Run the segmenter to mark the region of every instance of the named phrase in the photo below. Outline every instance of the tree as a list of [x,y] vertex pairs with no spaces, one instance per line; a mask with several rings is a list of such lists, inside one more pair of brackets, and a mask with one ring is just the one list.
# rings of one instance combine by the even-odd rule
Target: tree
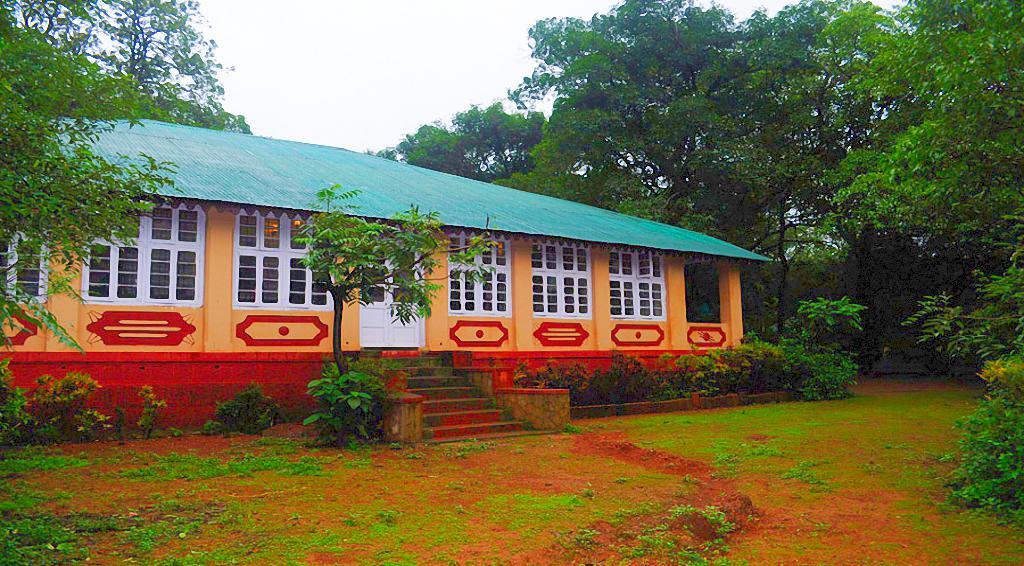
[[222,100],[224,92],[217,75],[223,68],[214,55],[216,43],[205,38],[200,28],[203,22],[197,2],[190,0],[0,0],[0,4],[12,14],[12,20],[20,27],[34,30],[55,48],[73,55],[85,55],[110,75],[130,77],[140,95],[135,113],[112,118],[149,118],[204,127],[252,133],[243,116],[231,114],[223,109]]
[[76,295],[68,283],[96,239],[131,240],[137,235],[139,215],[152,205],[149,195],[170,182],[165,177],[167,166],[142,156],[138,161],[112,161],[96,155],[91,148],[97,133],[112,125],[104,119],[133,112],[138,98],[129,80],[109,76],[82,55],[73,55],[56,48],[35,30],[16,27],[5,12],[0,12],[0,252],[4,257],[0,265],[0,325],[6,328],[18,327],[15,316],[44,327],[68,345],[78,346],[41,302],[19,284],[11,284],[16,270],[50,266],[47,293]]
[[447,253],[448,261],[471,280],[481,279],[485,272],[473,262],[475,257],[488,251],[494,244],[484,235],[473,236],[464,247],[449,247],[437,213],[422,213],[416,208],[397,214],[389,221],[372,220],[353,215],[357,211],[347,203],[359,193],[354,191],[344,192],[336,185],[317,192],[320,210],[305,227],[299,239],[309,250],[303,261],[317,276],[320,283],[326,287],[333,300],[333,356],[339,375],[348,374],[348,363],[341,351],[341,330],[345,305],[354,302],[365,305],[374,302],[374,297],[389,295],[394,297],[392,315],[405,324],[417,317],[428,317],[432,297],[442,286],[430,277],[440,266],[439,256]]
[[475,106],[454,116],[450,127],[440,123],[424,125],[414,134],[407,135],[398,146],[377,152],[380,156],[404,161],[414,165],[487,182],[510,178],[514,174],[528,172],[533,166],[532,150],[541,140],[545,119],[541,112],[507,113],[498,102],[486,108]]

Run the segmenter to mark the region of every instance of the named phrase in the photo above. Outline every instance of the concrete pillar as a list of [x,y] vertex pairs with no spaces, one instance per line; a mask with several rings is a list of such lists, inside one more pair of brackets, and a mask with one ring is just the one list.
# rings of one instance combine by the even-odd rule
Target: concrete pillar
[[607,248],[595,247],[591,249],[593,291],[593,315],[595,334],[595,343],[598,350],[610,350],[615,348],[614,344],[611,339],[611,333],[612,321],[610,317],[610,293],[608,263],[609,257],[609,252]]
[[531,255],[532,249],[532,242],[524,239],[514,239],[510,242],[511,252],[511,272],[512,314],[510,343],[514,350],[521,351],[533,350],[532,271]]
[[739,345],[743,335],[742,303],[739,265],[726,261],[718,261],[720,305],[720,321],[727,326],[728,339],[727,343],[731,346]]
[[206,231],[203,293],[204,341],[202,350],[210,352],[227,352],[233,349],[232,340],[235,326],[232,319],[232,310],[234,282],[233,264],[234,246],[234,213],[210,206],[205,208],[206,218]]
[[677,255],[672,255],[664,257],[665,281],[665,298],[667,309],[668,344],[674,349],[681,350],[690,348],[687,337],[687,320],[685,286],[685,257]]

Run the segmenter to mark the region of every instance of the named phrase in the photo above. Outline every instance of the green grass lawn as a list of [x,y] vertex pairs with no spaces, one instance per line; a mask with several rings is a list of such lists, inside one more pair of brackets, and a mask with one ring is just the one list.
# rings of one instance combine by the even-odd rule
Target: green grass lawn
[[855,398],[836,402],[798,403],[578,422],[581,433],[526,437],[489,442],[346,450],[308,448],[290,441],[249,437],[188,437],[12,451],[0,460],[0,515],[6,536],[0,535],[0,563],[54,563],[87,558],[96,563],[380,563],[536,563],[540,562],[685,563],[1024,563],[1024,532],[982,513],[961,510],[946,504],[944,483],[956,437],[952,422],[972,409],[975,391],[927,384],[867,387]]

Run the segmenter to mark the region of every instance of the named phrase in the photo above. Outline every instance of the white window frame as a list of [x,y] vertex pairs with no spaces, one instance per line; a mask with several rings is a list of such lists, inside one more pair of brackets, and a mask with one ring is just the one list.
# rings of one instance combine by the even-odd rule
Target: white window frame
[[[16,237],[14,241],[8,244],[5,251],[0,257],[0,266],[4,267],[5,280],[0,283],[10,293],[21,284],[20,275],[21,270],[18,265],[19,258],[17,248],[20,237]],[[38,278],[36,282],[38,286],[38,293],[32,297],[35,302],[45,302],[48,296],[48,278],[47,255],[44,250],[40,255],[40,259],[38,267]]]
[[[155,208],[172,210],[171,223],[171,240],[157,239],[152,238],[153,220],[151,213],[139,217],[139,234],[133,243],[122,243],[103,240],[94,243],[98,246],[110,247],[110,264],[107,296],[95,296],[90,294],[90,258],[86,259],[83,266],[81,291],[84,302],[88,304],[115,304],[169,306],[201,306],[203,302],[205,274],[206,213],[200,205],[179,204],[171,206],[159,206]],[[122,247],[138,249],[136,280],[136,297],[117,297],[118,279],[118,264]],[[189,300],[176,299],[178,257],[181,252],[194,252],[196,260],[194,299]],[[171,270],[168,274],[168,298],[151,298],[152,257],[154,250],[169,250]],[[179,240],[180,211],[196,211],[196,238],[195,242]]]
[[[667,316],[666,290],[664,276],[665,269],[664,256],[647,250],[627,249],[614,249],[609,252],[609,306],[614,298],[615,281],[619,283],[618,287],[621,291],[621,314],[616,314],[610,309],[611,319],[622,320],[665,321]],[[650,313],[646,315],[640,314],[644,300],[649,302]],[[642,298],[641,286],[648,286],[648,299]],[[626,314],[627,300],[632,302],[633,314]],[[623,260],[627,255],[629,262],[629,273],[624,273],[626,265]],[[656,301],[660,302],[661,314],[656,314]],[[661,290],[655,298],[655,285]],[[619,268],[617,272],[614,270],[616,257]]]
[[[307,254],[307,246],[296,248],[292,246],[293,221],[298,220],[304,223],[309,221],[308,215],[273,211],[265,212],[240,210],[235,215],[233,235],[232,305],[237,310],[274,310],[333,311],[333,302],[330,293],[325,290],[325,304],[313,304],[313,272],[304,266],[304,300],[302,304],[290,303],[291,264],[292,260],[302,260]],[[240,283],[240,264],[242,256],[254,256],[256,260],[256,284],[254,302],[244,302],[239,300]],[[277,258],[278,262],[278,302],[264,302],[264,281],[263,272],[266,258]],[[256,219],[256,242],[254,246],[241,245],[241,226],[243,217],[252,217]],[[266,220],[278,220],[278,247],[266,246]]]
[[[593,286],[590,247],[582,243],[547,241],[532,241],[531,248],[531,298],[533,317],[546,318],[591,319],[593,310],[592,291]],[[572,268],[566,269],[566,252],[572,255],[568,262]],[[581,256],[584,261],[584,270],[578,269]],[[554,278],[554,293],[549,292]],[[582,304],[587,312],[579,312]],[[567,285],[566,279],[572,280]],[[573,300],[571,305],[567,299]]]
[[[493,284],[486,281],[466,283],[466,278],[458,273],[458,266],[448,261],[447,298],[448,313],[453,316],[512,317],[512,274],[511,270],[512,258],[510,242],[507,238],[495,237],[491,239],[498,244],[499,249],[492,249],[474,258],[475,266],[486,268],[485,277],[493,278]],[[463,232],[448,233],[451,247],[462,247],[471,236]],[[505,285],[504,311],[498,309],[499,303],[499,287]],[[491,297],[492,308],[487,310],[482,308],[488,293]],[[475,306],[472,310],[464,308],[469,301]],[[452,308],[453,302],[459,302],[460,308]],[[471,299],[465,297],[469,292],[473,293]],[[491,284],[491,289],[486,288]]]

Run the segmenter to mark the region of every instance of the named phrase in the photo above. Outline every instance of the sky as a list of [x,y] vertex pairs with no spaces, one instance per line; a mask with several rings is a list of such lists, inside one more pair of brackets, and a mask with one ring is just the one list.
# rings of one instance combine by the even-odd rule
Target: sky
[[[326,0],[200,0],[200,8],[208,24],[207,36],[217,43],[217,58],[227,69],[222,75],[225,109],[245,116],[254,134],[347,148],[358,151],[392,146],[424,124],[445,119],[472,106],[507,100],[507,92],[533,71],[528,32],[537,20],[555,17],[586,17],[606,12],[618,2],[611,0]],[[741,20],[762,7],[773,13],[794,0],[718,0]],[[891,5],[892,1],[880,0],[878,4]]]

